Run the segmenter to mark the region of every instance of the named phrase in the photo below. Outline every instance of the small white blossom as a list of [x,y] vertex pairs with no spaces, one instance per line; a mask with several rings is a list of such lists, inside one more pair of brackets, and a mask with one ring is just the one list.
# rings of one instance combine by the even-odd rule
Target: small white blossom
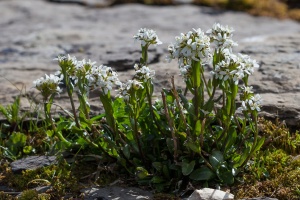
[[33,82],[34,87],[41,92],[44,98],[46,99],[51,95],[56,93],[60,93],[61,91],[61,90],[59,86],[62,80],[62,77],[61,77],[51,74],[48,76],[46,73],[45,76],[46,77],[42,77],[38,79]]
[[243,101],[242,102],[241,107],[240,107],[236,110],[241,111],[248,111],[250,109],[251,111],[255,111],[254,110],[259,112],[262,109],[260,109],[262,101],[262,99],[260,95],[258,94],[254,94],[256,95],[250,96],[251,97]]
[[99,66],[93,66],[87,74],[86,77],[88,81],[89,87],[92,89],[98,87],[100,87],[104,93],[105,94],[107,94],[109,90],[110,92],[115,84],[121,86],[121,82],[119,81],[117,73],[114,71],[109,67],[102,65]]
[[253,94],[253,86],[242,86],[243,91],[248,94]]
[[232,53],[227,49],[222,49],[221,52],[224,57],[224,59],[218,63],[216,65],[214,69],[211,73],[217,78],[225,81],[228,79],[232,79],[236,85],[240,82],[238,81],[242,79],[246,76],[253,74],[255,68],[259,67],[255,60],[253,60],[248,56],[241,54],[236,55]]
[[191,72],[191,66],[190,65],[186,65],[184,66],[183,66],[179,68],[180,72],[180,76],[181,75],[185,78],[183,79],[187,79],[189,76]]
[[210,36],[211,40],[215,43],[217,49],[230,49],[230,51],[233,46],[237,46],[238,44],[232,40],[232,38],[234,30],[233,28],[227,26],[223,26],[218,23],[215,23],[212,28],[211,30],[210,28],[207,32]]
[[171,44],[168,46],[169,56],[167,56],[167,60],[170,61],[177,58],[180,67],[183,65],[190,65],[192,61],[192,60],[199,61],[201,60],[203,64],[209,61],[210,61],[211,57],[212,57],[210,47],[210,38],[207,36],[205,34],[201,29],[193,29],[193,31],[190,31],[184,34],[182,32],[181,35],[175,37],[175,43]]
[[243,63],[243,69],[246,74],[251,75],[253,74],[254,70],[254,68],[259,68],[259,66],[257,62],[256,61],[256,60],[251,59],[250,56],[242,54],[238,54],[238,58],[239,58],[241,63]]
[[117,97],[124,98],[125,101],[129,101],[130,97],[130,93],[137,90],[141,89],[145,89],[144,88],[142,84],[143,83],[136,80],[128,80],[126,83],[122,84],[120,88],[118,89],[119,93],[118,93]]
[[159,40],[157,35],[155,31],[150,29],[142,28],[141,28],[136,35],[133,36],[134,40],[137,41],[141,41],[141,45],[144,46],[151,44],[158,45],[162,44],[163,43]]
[[150,69],[149,67],[145,66],[139,67],[139,65],[137,64],[134,65],[135,73],[135,78],[136,78],[141,81],[145,82],[150,79],[153,79],[155,74],[155,71]]

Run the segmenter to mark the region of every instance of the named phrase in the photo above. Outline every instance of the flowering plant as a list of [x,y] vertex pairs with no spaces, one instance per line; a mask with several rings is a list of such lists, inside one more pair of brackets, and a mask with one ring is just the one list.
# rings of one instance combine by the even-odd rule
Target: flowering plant
[[[200,29],[194,29],[175,38],[175,42],[168,47],[168,60],[177,59],[180,72],[186,84],[184,91],[177,89],[174,84],[174,78],[171,79],[172,88],[161,91],[161,100],[152,101],[154,88],[153,80],[155,73],[148,65],[148,46],[162,44],[153,30],[141,29],[133,38],[141,43],[142,53],[139,64],[134,65],[135,75],[125,83],[120,82],[116,72],[109,67],[102,65],[98,66],[93,62],[84,60],[79,61],[74,57],[60,55],[57,59],[61,68],[58,77],[51,75],[34,82],[35,87],[40,91],[44,98],[46,118],[54,132],[67,148],[77,145],[88,147],[100,154],[116,161],[121,165],[141,183],[146,183],[155,186],[157,190],[174,189],[181,190],[186,188],[188,181],[205,183],[232,184],[254,153],[259,150],[265,139],[258,136],[257,116],[260,109],[261,99],[259,95],[253,93],[252,87],[248,85],[248,79],[258,64],[248,56],[240,54],[236,55],[232,53],[232,48],[238,44],[232,40],[233,29],[216,23],[212,28],[205,33]],[[72,107],[72,113],[70,119],[60,120],[55,126],[50,110],[54,95],[60,92],[59,84],[63,81],[66,87]],[[91,118],[88,97],[90,90],[100,87],[100,100],[106,113]],[[80,102],[79,108],[75,108],[73,98],[75,90]],[[114,99],[111,95],[111,90],[118,86],[118,94]],[[203,73],[211,67],[211,77],[207,77]],[[69,133],[68,138],[64,137],[63,132]]]

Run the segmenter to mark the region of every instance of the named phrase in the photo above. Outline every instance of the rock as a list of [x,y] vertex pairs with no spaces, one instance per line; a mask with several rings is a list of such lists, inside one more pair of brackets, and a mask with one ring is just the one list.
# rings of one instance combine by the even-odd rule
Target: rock
[[[256,93],[260,93],[264,99],[261,115],[271,119],[279,118],[286,121],[286,125],[295,129],[300,127],[300,70],[300,24],[290,20],[279,20],[266,17],[254,17],[241,12],[225,11],[220,12],[211,8],[185,4],[180,4],[176,6],[147,6],[138,4],[118,5],[101,9],[97,9],[91,6],[80,6],[76,4],[57,4],[46,1],[26,0],[28,1],[0,1],[1,24],[0,43],[0,104],[6,105],[11,104],[20,91],[28,93],[29,101],[21,101],[25,105],[24,112],[39,105],[41,99],[32,87],[32,82],[45,74],[53,73],[60,68],[53,59],[60,54],[70,54],[75,56],[79,59],[85,58],[112,67],[119,72],[119,77],[123,82],[133,77],[133,64],[139,61],[141,51],[139,43],[133,42],[132,37],[141,27],[151,28],[156,31],[163,45],[156,47],[151,47],[149,54],[150,67],[156,71],[155,88],[155,94],[159,96],[161,88],[169,86],[169,77],[175,74],[175,82],[179,88],[184,87],[176,62],[168,63],[164,61],[167,54],[167,47],[170,42],[174,41],[174,37],[193,28],[209,29],[216,22],[231,26],[235,29],[234,38],[240,45],[233,51],[248,54],[262,65],[249,80]],[[96,91],[90,100],[93,115],[101,112],[101,105]],[[67,96],[64,92],[55,102],[64,108],[70,110],[70,105]],[[108,0],[75,0],[71,1],[89,4],[86,2],[113,2]],[[69,0],[58,0],[63,3]],[[57,115],[64,112],[58,110]],[[76,98],[74,103],[78,105]]]
[[240,199],[243,200],[279,200],[276,198],[262,197],[256,197],[258,198],[254,198]]
[[97,188],[90,188],[81,190],[82,193],[84,193],[84,199],[87,200],[101,199],[104,200],[116,199],[133,200],[148,200],[152,199],[152,193],[147,191],[142,190],[138,188],[134,188],[132,187],[128,188],[124,188],[116,186],[111,186],[113,187]]
[[96,7],[100,8],[99,7],[103,8],[101,7],[107,7],[113,5],[115,2],[115,0],[48,0],[48,1],[56,3],[60,3],[73,4],[83,5],[85,6]]
[[187,200],[232,200],[234,199],[234,195],[225,192],[220,190],[208,188],[202,188],[204,189],[196,190],[194,191]]
[[15,161],[10,164],[12,169],[12,172],[17,173],[19,173],[24,170],[29,170],[27,169],[33,170],[42,167],[51,165],[56,163],[56,157],[54,156],[28,156],[28,157],[18,160]]

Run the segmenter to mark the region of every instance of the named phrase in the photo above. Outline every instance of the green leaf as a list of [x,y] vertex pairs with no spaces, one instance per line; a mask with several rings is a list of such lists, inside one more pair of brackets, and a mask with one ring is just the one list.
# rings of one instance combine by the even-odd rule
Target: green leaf
[[187,147],[193,151],[197,153],[200,153],[201,151],[201,150],[200,146],[198,142],[187,141],[185,145]]
[[25,146],[23,149],[23,153],[28,154],[30,154],[32,152],[33,148],[32,146]]
[[227,139],[225,144],[225,148],[224,152],[226,153],[228,150],[232,148],[235,143],[237,138],[237,134],[236,129],[235,127],[230,127],[230,130],[229,128]]
[[225,168],[222,168],[217,170],[217,174],[221,181],[222,180],[225,184],[229,184],[230,185],[234,183],[234,177],[232,173],[233,172]]
[[124,149],[122,149],[124,154],[127,159],[131,158],[130,157],[130,147],[127,143],[123,148]]
[[187,160],[183,160],[182,165],[182,174],[186,176],[190,174],[193,170],[195,165],[195,161],[188,162]]
[[52,130],[47,130],[46,133],[48,137],[53,137],[54,133],[54,131]]
[[194,134],[197,136],[199,136],[201,132],[201,121],[199,120],[197,120],[195,126],[194,130]]
[[197,181],[203,180],[201,181],[209,180],[213,179],[215,176],[214,172],[209,169],[208,167],[204,166],[202,167],[197,169],[190,174],[189,178],[193,180],[199,180]]
[[167,179],[170,179],[170,170],[168,166],[167,165],[163,165],[163,170],[162,168],[163,174]]
[[173,139],[169,138],[167,138],[166,141],[169,152],[173,153],[174,149],[174,144]]
[[215,150],[216,151],[213,151],[211,155],[210,154],[209,158],[210,163],[214,169],[217,169],[219,166],[224,160],[223,154],[219,151]]
[[166,181],[162,178],[163,177],[158,176],[154,176],[151,180],[152,183],[156,184],[161,183]]
[[139,179],[144,179],[149,176],[149,174],[147,170],[145,168],[141,167],[137,167],[135,172],[135,176]]
[[239,158],[239,159],[238,163],[233,166],[236,167],[240,167],[250,154],[250,147],[246,147],[248,148],[245,148],[242,154]]
[[57,131],[62,131],[68,129],[70,127],[71,123],[67,121],[62,121],[58,123],[57,124]]
[[20,150],[22,150],[26,143],[27,136],[25,134],[17,132],[14,132],[10,137],[6,144],[6,145],[9,149],[10,151],[16,155],[17,155]]
[[153,162],[152,165],[159,173],[160,171],[161,173],[162,169],[163,166],[161,162]]
[[261,137],[258,141],[253,152],[254,153],[259,150],[264,143],[265,139],[264,137]]

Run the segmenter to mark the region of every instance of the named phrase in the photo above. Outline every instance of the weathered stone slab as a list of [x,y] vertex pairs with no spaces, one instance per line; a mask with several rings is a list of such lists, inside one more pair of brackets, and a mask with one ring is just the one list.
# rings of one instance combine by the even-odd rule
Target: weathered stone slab
[[42,167],[51,165],[56,163],[56,157],[54,156],[28,156],[28,157],[18,160],[15,161],[10,164],[11,166],[12,172],[17,173],[18,173],[24,170],[33,170]]
[[142,190],[143,189],[136,188],[130,187],[132,188],[124,188],[116,186],[112,186],[114,187],[96,188],[90,188],[82,190],[81,192],[84,193],[84,199],[89,200],[100,199],[107,200],[112,199],[141,200],[148,200],[152,199],[153,194],[151,192]]
[[[255,17],[239,12],[214,10],[214,9],[186,4],[175,6],[148,6],[135,4],[115,6],[101,9],[73,4],[57,4],[44,1],[29,0],[23,1],[12,0],[8,1],[0,1],[1,24],[0,39],[0,103],[6,105],[12,103],[15,97],[20,94],[20,90],[26,91],[32,101],[22,100],[23,109],[27,110],[40,100],[35,90],[31,88],[34,80],[46,74],[53,73],[60,68],[53,59],[60,54],[71,54],[81,59],[86,58],[112,67],[120,72],[119,78],[124,81],[132,78],[133,71],[129,69],[134,63],[139,61],[140,51],[139,44],[133,42],[132,37],[138,29],[144,27],[154,29],[164,44],[155,48],[151,48],[149,53],[150,65],[156,72],[156,91],[159,95],[161,87],[169,87],[168,77],[176,75],[175,80],[179,87],[183,86],[176,63],[168,63],[164,61],[167,51],[168,44],[173,41],[175,36],[198,27],[207,30],[216,22],[235,27],[234,39],[240,44],[234,51],[248,54],[261,64],[261,68],[250,78],[250,82],[254,87],[256,92],[261,94],[264,99],[261,115],[271,118],[279,117],[289,125],[295,127],[299,126],[300,120],[300,77],[300,24],[289,20],[278,20],[265,17]],[[99,114],[101,105],[96,91],[91,99],[92,114]],[[60,99],[56,102],[65,108],[70,109],[66,94],[61,94]]]
[[196,190],[195,190],[187,200],[232,200],[234,199],[234,195],[220,190],[209,188],[202,188],[204,189]]

